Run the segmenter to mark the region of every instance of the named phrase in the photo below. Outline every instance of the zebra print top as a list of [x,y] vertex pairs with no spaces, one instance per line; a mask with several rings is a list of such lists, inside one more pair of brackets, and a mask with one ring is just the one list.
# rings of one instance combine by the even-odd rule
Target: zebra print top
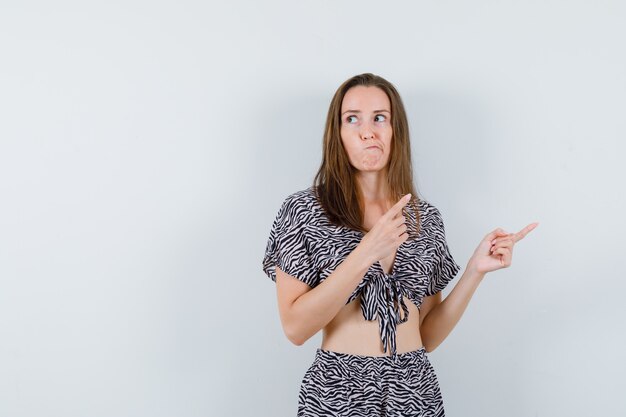
[[[360,296],[362,314],[366,320],[374,320],[378,317],[380,335],[385,353],[390,345],[391,356],[396,357],[396,326],[408,320],[408,309],[403,299],[404,295],[419,308],[424,297],[432,295],[441,290],[456,276],[460,268],[453,258],[447,245],[442,218],[438,208],[421,198],[418,204],[421,228],[417,238],[403,242],[398,248],[390,274],[385,274],[378,260],[371,266],[346,302],[348,304]],[[275,265],[279,266],[281,270],[314,287],[331,274],[335,269],[355,248],[364,236],[362,232],[333,224],[329,221],[317,199],[312,186],[288,195],[282,204],[272,225],[262,264],[263,271],[275,282],[276,278]],[[407,205],[404,212],[415,220],[415,215],[412,208]],[[399,307],[404,311],[401,316]]]

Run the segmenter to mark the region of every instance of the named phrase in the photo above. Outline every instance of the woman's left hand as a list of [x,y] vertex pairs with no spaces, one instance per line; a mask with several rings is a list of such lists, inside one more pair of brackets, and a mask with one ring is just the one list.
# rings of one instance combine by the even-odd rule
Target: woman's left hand
[[482,274],[511,266],[513,246],[527,235],[531,231],[537,227],[538,223],[531,223],[519,232],[515,233],[506,233],[503,229],[499,228],[486,235],[474,252],[468,263],[468,268]]

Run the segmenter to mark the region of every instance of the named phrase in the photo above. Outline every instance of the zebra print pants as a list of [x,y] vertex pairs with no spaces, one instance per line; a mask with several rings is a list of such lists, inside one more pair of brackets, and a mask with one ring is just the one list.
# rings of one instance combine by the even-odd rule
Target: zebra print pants
[[389,356],[364,356],[317,349],[313,362],[303,377],[298,400],[297,417],[339,417],[368,416],[401,417],[416,416],[441,417],[445,415],[442,396],[436,375],[429,361],[424,346],[417,350],[398,354],[396,360]]

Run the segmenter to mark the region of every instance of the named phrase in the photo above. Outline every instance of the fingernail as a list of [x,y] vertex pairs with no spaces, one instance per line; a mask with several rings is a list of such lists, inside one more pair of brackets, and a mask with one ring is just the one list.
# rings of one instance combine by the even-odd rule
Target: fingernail
[[406,195],[405,197],[408,201],[411,197],[411,194],[410,193]]

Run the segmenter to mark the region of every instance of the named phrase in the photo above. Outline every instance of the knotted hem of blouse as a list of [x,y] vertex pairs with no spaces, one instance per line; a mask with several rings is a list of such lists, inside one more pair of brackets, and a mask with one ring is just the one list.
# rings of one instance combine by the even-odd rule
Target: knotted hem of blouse
[[[405,292],[401,284],[394,278],[395,274],[390,275],[376,275],[371,281],[371,283],[361,295],[364,299],[361,303],[361,308],[364,318],[371,321],[378,317],[380,338],[383,344],[383,352],[391,352],[391,358],[396,362],[398,358],[396,343],[396,335],[397,325],[408,321],[409,311],[403,297]],[[369,297],[371,296],[373,300],[378,301],[376,294],[383,294],[384,298],[384,304],[377,302],[370,308]],[[401,316],[400,307],[403,313]]]

